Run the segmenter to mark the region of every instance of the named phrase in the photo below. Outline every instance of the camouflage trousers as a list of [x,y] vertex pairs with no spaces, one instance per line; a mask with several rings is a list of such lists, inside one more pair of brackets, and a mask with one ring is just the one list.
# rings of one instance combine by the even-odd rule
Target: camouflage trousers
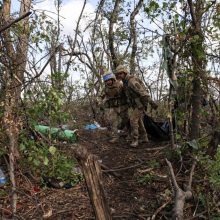
[[118,138],[118,130],[121,124],[124,125],[129,121],[128,114],[128,110],[127,106],[119,106],[121,107],[108,108],[106,109],[105,116],[107,120],[110,127],[111,133],[111,137],[114,138]]
[[131,137],[132,141],[136,141],[140,139],[144,139],[147,138],[147,133],[145,129],[143,121],[144,111],[143,109],[135,108],[129,108],[128,112],[129,120],[130,118],[131,133]]

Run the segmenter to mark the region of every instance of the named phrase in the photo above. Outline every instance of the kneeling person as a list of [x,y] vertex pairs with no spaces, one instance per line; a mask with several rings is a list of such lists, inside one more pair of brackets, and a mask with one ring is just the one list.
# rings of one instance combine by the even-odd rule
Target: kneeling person
[[104,102],[104,106],[106,113],[107,118],[109,122],[111,130],[111,135],[112,139],[110,141],[111,143],[115,143],[119,140],[118,128],[120,124],[126,125],[129,119],[128,120],[128,116],[127,109],[128,109],[126,96],[123,88],[123,84],[120,81],[116,80],[115,76],[114,74],[110,72],[103,75],[103,79],[105,84],[105,87],[102,93],[101,98],[102,98]]

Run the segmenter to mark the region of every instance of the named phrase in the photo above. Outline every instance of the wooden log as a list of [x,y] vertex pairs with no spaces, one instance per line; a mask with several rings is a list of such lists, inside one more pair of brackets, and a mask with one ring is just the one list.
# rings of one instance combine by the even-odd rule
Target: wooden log
[[100,165],[96,156],[92,154],[89,154],[85,147],[80,146],[76,146],[78,147],[74,150],[76,158],[77,159],[82,169],[86,183],[89,195],[95,214],[97,220],[112,220],[111,212],[110,211],[104,192],[102,178],[101,170]]

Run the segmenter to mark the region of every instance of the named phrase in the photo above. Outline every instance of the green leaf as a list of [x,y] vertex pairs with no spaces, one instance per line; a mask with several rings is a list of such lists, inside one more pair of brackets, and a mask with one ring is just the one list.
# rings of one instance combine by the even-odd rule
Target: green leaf
[[53,156],[55,154],[57,149],[53,146],[50,146],[49,151]]
[[27,148],[26,147],[22,142],[19,147],[21,151],[23,151]]
[[40,161],[36,159],[34,159],[33,162],[35,166],[39,166],[40,165]]
[[46,157],[44,157],[44,161],[43,162],[45,166],[47,166],[49,162],[48,158]]
[[196,140],[195,139],[191,141],[188,141],[187,144],[194,149],[197,150],[199,149],[199,146]]

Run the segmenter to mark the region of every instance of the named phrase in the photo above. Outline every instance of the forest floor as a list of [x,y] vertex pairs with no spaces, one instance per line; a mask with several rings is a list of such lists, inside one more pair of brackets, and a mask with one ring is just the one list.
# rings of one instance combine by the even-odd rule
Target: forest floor
[[[169,146],[167,143],[156,143],[152,142],[140,145],[136,148],[131,148],[122,136],[120,143],[114,144],[109,143],[108,131],[96,130],[80,131],[78,144],[87,148],[88,152],[97,155],[100,162],[110,169],[116,171],[112,172],[107,170],[103,170],[103,184],[107,199],[111,210],[116,219],[142,220],[157,214],[158,208],[165,204],[167,206],[171,205],[170,196],[171,185],[169,183],[167,166],[164,159],[166,150]],[[34,197],[37,205],[33,205],[33,197],[31,200],[24,195],[19,201],[20,207],[19,211],[25,219],[41,219],[62,220],[95,219],[88,194],[85,182],[84,181],[74,187],[69,189],[51,189],[53,188],[42,189],[29,196]],[[71,155],[71,147],[67,150]]]
[[[106,197],[114,219],[138,220],[171,219],[172,209],[174,205],[173,192],[169,171],[165,159],[166,158],[170,159],[169,151],[170,147],[169,142],[157,142],[151,141],[145,144],[141,144],[135,148],[131,148],[122,135],[119,142],[115,144],[109,143],[109,134],[108,130],[89,130],[81,129],[79,132],[79,138],[76,144],[86,147],[88,152],[97,156],[101,164],[105,165],[107,169],[103,170],[103,184]],[[21,173],[17,173],[17,183],[19,199],[17,209],[18,219],[33,219],[39,220],[43,219],[56,220],[84,220],[95,219],[95,217],[84,180],[75,186],[69,189],[58,189],[46,187],[41,187],[37,185]],[[177,175],[177,181],[181,186],[188,181],[189,175],[189,169],[183,166],[183,161],[175,160],[175,158],[171,158],[172,165],[175,165],[174,170]],[[8,210],[10,210],[9,196],[5,194],[5,197],[0,198],[0,207],[1,211],[4,215],[3,219],[7,219],[10,214]],[[196,217],[196,211],[191,202],[185,205],[185,219],[201,219]],[[69,145],[63,145],[62,150],[74,156],[73,148]],[[188,214],[194,217],[187,218]]]

